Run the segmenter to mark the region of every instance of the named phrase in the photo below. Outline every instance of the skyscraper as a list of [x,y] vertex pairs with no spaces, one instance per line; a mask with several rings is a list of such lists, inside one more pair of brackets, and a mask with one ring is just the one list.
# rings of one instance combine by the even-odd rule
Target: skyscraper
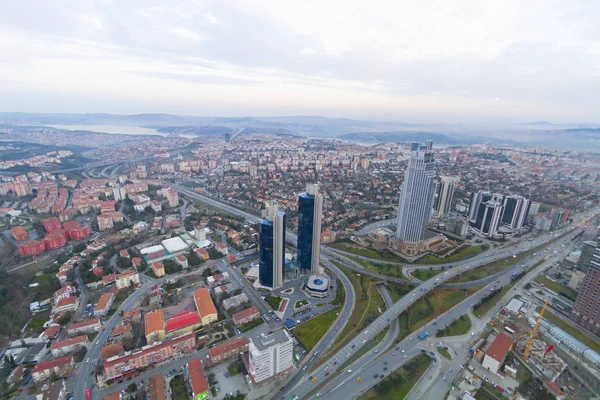
[[503,223],[515,230],[521,229],[525,224],[531,202],[522,196],[516,195],[504,196],[503,204],[504,208],[501,220]]
[[489,192],[480,191],[473,193],[469,209],[469,221],[472,225],[477,223],[479,211],[481,203],[485,202],[492,199],[492,194]]
[[259,227],[259,281],[261,285],[274,288],[278,288],[283,284],[285,249],[286,213],[278,210],[278,205],[276,201],[270,201],[267,206],[267,209],[263,211],[263,218],[260,222]]
[[411,149],[412,153],[406,169],[403,184],[402,182],[398,211],[396,237],[405,242],[415,243],[423,240],[424,236],[431,213],[435,188],[434,154],[432,150],[433,142],[427,140],[425,145],[420,147],[418,143],[413,143]]
[[323,197],[318,192],[318,184],[306,184],[306,192],[299,195],[298,204],[298,227],[297,248],[298,266],[302,274],[315,273],[319,273],[320,248],[321,228]]
[[571,318],[580,325],[596,334],[600,333],[600,246],[597,246],[592,257],[589,267],[586,272],[584,280],[580,285],[576,301],[571,314]]
[[436,212],[437,217],[441,218],[445,217],[450,210],[453,198],[455,186],[457,179],[452,177],[443,176],[438,186],[437,197],[435,198],[434,209]]
[[501,218],[503,207],[502,203],[497,199],[492,199],[480,204],[476,222],[473,227],[482,234],[486,236],[492,236],[497,233]]

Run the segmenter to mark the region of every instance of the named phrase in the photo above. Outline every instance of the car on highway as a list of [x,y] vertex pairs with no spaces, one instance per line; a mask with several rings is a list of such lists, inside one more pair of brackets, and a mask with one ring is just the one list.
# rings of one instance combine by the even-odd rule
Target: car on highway
[[359,378],[358,376],[356,379],[356,382],[360,382],[361,380],[360,376]]

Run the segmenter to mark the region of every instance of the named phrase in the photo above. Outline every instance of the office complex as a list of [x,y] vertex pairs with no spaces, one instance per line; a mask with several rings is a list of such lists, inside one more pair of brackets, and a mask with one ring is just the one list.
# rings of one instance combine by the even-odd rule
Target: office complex
[[478,191],[473,194],[470,205],[469,210],[469,222],[472,224],[478,224],[477,222],[480,205],[492,199],[492,195],[490,192]]
[[322,195],[318,194],[318,184],[307,184],[305,193],[300,194],[298,200],[298,225],[297,248],[297,254],[298,266],[302,274],[319,273],[320,246],[321,228],[323,199]]
[[480,204],[475,224],[473,226],[474,229],[485,236],[491,236],[495,235],[500,224],[503,207],[502,203],[495,198],[484,203]]
[[571,318],[580,325],[596,334],[600,333],[600,246],[596,246],[589,266],[586,272],[584,280],[579,286],[579,292],[571,314]]
[[260,336],[257,340],[251,339],[249,346],[249,371],[254,382],[261,382],[265,380],[282,374],[292,370],[294,368],[293,353],[293,341],[285,329],[277,330],[270,334]]
[[438,186],[437,191],[437,196],[435,197],[434,208],[437,217],[442,218],[446,216],[451,209],[451,204],[452,204],[455,186],[457,182],[457,178],[443,176]]
[[260,238],[259,239],[259,281],[262,286],[276,288],[281,287],[283,283],[285,256],[285,244],[286,216],[285,212],[279,211],[277,201],[270,201],[267,206],[267,209],[263,211],[263,218],[260,222],[259,227]]
[[425,145],[421,146],[417,143],[413,143],[411,149],[412,153],[406,169],[403,183],[402,183],[398,210],[396,238],[404,242],[415,243],[423,240],[432,209],[435,187],[434,155],[432,150],[433,142],[427,140]]
[[514,195],[504,196],[503,207],[504,207],[503,214],[501,219],[502,223],[511,228],[517,230],[522,228],[525,224],[531,202],[522,196]]

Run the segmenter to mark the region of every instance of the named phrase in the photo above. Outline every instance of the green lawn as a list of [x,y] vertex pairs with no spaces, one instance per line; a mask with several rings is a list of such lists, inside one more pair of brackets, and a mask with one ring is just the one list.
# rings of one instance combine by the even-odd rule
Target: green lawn
[[279,308],[282,299],[281,297],[268,295],[268,296],[265,297],[265,301],[270,305],[273,310],[277,311]]
[[480,400],[503,400],[504,398],[499,391],[490,384],[484,381],[483,381],[481,386],[475,394],[475,399]]
[[466,246],[456,251],[450,255],[444,258],[439,257],[435,255],[429,254],[422,257],[416,260],[413,264],[442,264],[454,262],[462,260],[473,257],[487,250],[489,246],[485,244],[481,245],[475,246]]
[[473,307],[473,313],[476,317],[481,318],[489,312],[508,292],[512,287],[512,285],[505,285],[502,290],[496,292],[494,296],[490,300],[486,302],[481,304],[478,308]]
[[384,275],[394,277],[401,278],[405,278],[402,274],[402,267],[400,266],[385,264],[380,264],[375,261],[370,261],[361,259],[357,257],[348,256],[348,258],[356,262],[364,267],[367,271]]
[[402,367],[392,373],[359,398],[361,400],[373,399],[382,400],[395,400],[405,398],[414,386],[419,380],[431,364],[431,360],[428,356],[421,354],[411,360]]
[[426,269],[422,269],[420,270],[415,270],[411,272],[411,275],[416,279],[423,281],[425,281],[445,271],[441,269],[432,269],[430,270]]
[[442,349],[444,348],[437,347],[437,350],[441,355],[449,360],[453,359],[452,358],[452,357],[447,349]]
[[378,260],[393,261],[401,263],[408,262],[405,259],[400,257],[393,253],[389,252],[381,252],[376,250],[372,248],[366,248],[352,242],[342,241],[341,242],[337,242],[330,245],[331,247],[354,254]]
[[562,329],[600,354],[600,343],[594,340],[585,334],[579,331],[574,325],[576,323],[568,323],[564,321],[558,317],[554,314],[547,308],[543,314],[543,318]]
[[469,317],[465,314],[464,314],[445,328],[441,330],[437,333],[437,337],[459,336],[466,334],[470,330],[471,326],[471,321]]
[[397,341],[399,342],[410,334],[467,298],[480,288],[472,288],[467,290],[453,289],[444,289],[436,288],[410,306],[407,311],[403,312],[400,316],[400,330]]
[[299,300],[295,302],[294,309],[297,309],[306,305],[310,303],[306,300]]
[[41,333],[43,329],[43,325],[47,321],[43,319],[35,319],[30,322],[27,326],[27,331],[30,332],[36,332]]
[[263,324],[264,322],[262,318],[259,318],[255,320],[245,324],[239,327],[240,332],[246,332],[254,328]]
[[558,294],[563,293],[565,297],[575,301],[577,296],[577,291],[567,286],[551,280],[543,275],[538,275],[535,279],[535,281],[543,285],[547,288],[553,291]]
[[189,398],[183,377],[181,375],[177,375],[171,380],[170,384],[172,392],[172,400],[189,400]]
[[337,318],[337,314],[340,308],[336,308],[325,313],[302,324],[293,329],[293,333],[307,351],[310,351],[319,340],[325,333]]

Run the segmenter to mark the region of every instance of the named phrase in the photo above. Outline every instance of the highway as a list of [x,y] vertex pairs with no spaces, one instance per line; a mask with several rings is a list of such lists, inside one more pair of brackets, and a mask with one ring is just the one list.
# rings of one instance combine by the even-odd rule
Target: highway
[[[342,371],[340,375],[332,379],[329,383],[319,390],[320,397],[324,399],[333,399],[347,396],[343,398],[353,398],[363,393],[380,381],[379,377],[375,378],[375,375],[388,375],[409,361],[411,357],[415,356],[424,351],[431,354],[439,343],[434,338],[438,330],[443,328],[466,313],[486,295],[494,287],[504,286],[510,283],[512,275],[508,269],[503,271],[503,275],[483,288],[436,319],[430,322],[399,343],[394,351],[389,352],[357,369],[353,369],[351,373]],[[447,391],[448,385],[461,370],[460,365],[466,360],[470,346],[466,342],[465,337],[465,343],[461,348],[461,353],[453,359],[451,365],[443,370],[446,380],[442,380],[443,376],[432,380],[433,388],[427,392],[421,388],[420,394],[411,391],[411,398],[427,399],[432,398],[444,398]],[[473,321],[474,325],[471,330],[477,337],[491,318],[504,305],[505,301],[501,301],[479,321]],[[555,260],[552,258],[529,273],[511,291],[512,293],[522,287],[541,271],[546,268]],[[544,259],[549,254],[542,251],[540,255],[531,256],[524,260],[525,269],[533,267],[536,263]],[[549,245],[550,252],[569,242],[576,231]],[[422,332],[428,332],[430,337],[422,342],[417,339]],[[298,389],[296,394],[302,398],[303,393]],[[403,298],[414,296],[411,292]],[[361,378],[360,382],[356,382],[357,377]]]

